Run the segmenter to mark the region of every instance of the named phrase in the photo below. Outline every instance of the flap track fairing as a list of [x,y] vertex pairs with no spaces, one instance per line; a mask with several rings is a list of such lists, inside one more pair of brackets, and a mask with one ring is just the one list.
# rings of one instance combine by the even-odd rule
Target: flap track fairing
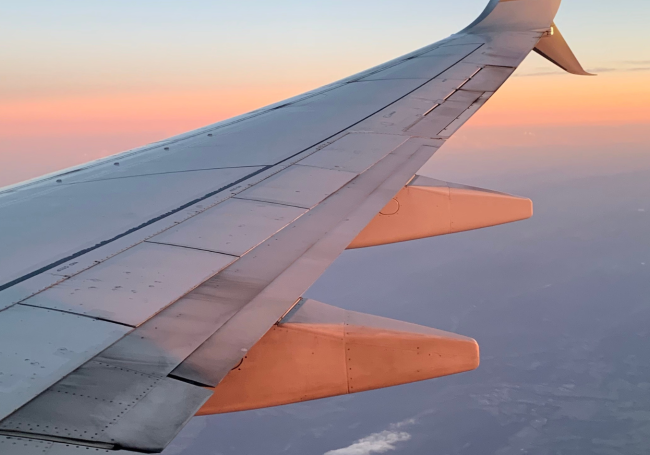
[[474,187],[450,183],[421,176],[417,176],[400,191],[360,233],[347,248],[349,249],[367,247],[430,237],[465,231],[527,219],[532,216],[532,202],[528,199]]
[[232,370],[214,390],[214,394],[199,411],[198,415],[214,414],[267,407],[370,390],[444,376],[478,368],[479,358],[478,345],[475,340],[452,333],[391,319],[344,310],[312,300],[302,300],[249,351],[241,363]]

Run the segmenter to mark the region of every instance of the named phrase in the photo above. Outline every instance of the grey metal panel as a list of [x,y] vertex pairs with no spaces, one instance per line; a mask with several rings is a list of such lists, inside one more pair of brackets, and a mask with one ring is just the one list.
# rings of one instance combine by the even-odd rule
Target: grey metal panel
[[105,319],[133,326],[137,326],[235,260],[233,256],[167,245],[142,243],[112,258],[26,300],[25,303],[36,306],[61,310]]
[[153,242],[184,246],[239,256],[266,239],[304,213],[306,209],[298,208],[263,202],[234,199],[230,199],[209,210],[166,231],[150,239]]
[[209,282],[202,285],[145,323],[100,354],[96,359],[114,365],[139,371],[148,374],[167,375],[188,356],[219,327],[237,312],[240,307],[240,300],[232,296],[225,298]]
[[429,101],[428,105],[431,106],[435,103],[442,103],[444,99],[454,91],[465,79],[467,77],[473,73],[466,71],[467,76],[460,79],[451,79],[437,78],[417,90],[408,96],[407,98],[411,98]]
[[294,165],[241,193],[236,197],[247,199],[291,205],[297,207],[310,208],[317,204],[356,176],[356,173],[306,166]]
[[[414,138],[404,144],[293,224],[254,250],[254,256],[244,256],[236,268],[231,267],[206,283],[221,293],[218,301],[236,300],[242,309],[235,315],[173,371],[173,375],[208,385],[216,385],[253,345],[290,307],[347,246],[366,224],[399,190],[434,152],[440,142]],[[427,148],[421,144],[431,144]]]
[[483,44],[482,39],[480,43],[462,44],[463,43],[455,44],[450,43],[445,46],[441,46],[418,56],[417,58],[438,58],[442,56],[456,55],[457,56],[467,55],[471,53],[477,49]]
[[493,94],[493,92],[486,92],[481,95],[473,104],[456,119],[451,123],[444,129],[439,133],[441,137],[447,138],[454,134],[467,120],[476,113]]
[[[455,103],[465,106],[468,106],[475,102],[482,94],[481,92],[474,91],[456,90],[444,103],[450,104]],[[471,78],[470,82],[473,80]]]
[[441,52],[437,50],[432,51],[432,53],[439,52],[436,58],[414,58],[403,62],[398,65],[391,67],[366,77],[362,81],[391,79],[400,78],[423,79],[420,83],[435,77],[476,49],[479,45],[470,45],[469,49],[465,46],[457,47],[450,52]]
[[300,161],[298,164],[357,173],[361,173],[407,140],[407,137],[382,134],[349,134],[335,142]]
[[130,328],[98,320],[50,310],[19,305],[14,306],[0,312],[0,420],[10,414],[66,375],[87,361],[130,331]]
[[[436,112],[430,111],[436,106],[442,105],[445,101],[452,102],[458,101],[466,103],[465,98],[478,97],[479,94],[473,95],[465,93],[458,93],[456,89],[472,76],[480,68],[475,65],[469,65],[459,64],[462,70],[451,75],[461,79],[448,79],[442,76],[434,79],[402,99],[356,126],[353,131],[382,132],[380,133],[402,134],[422,119],[427,112],[433,112],[434,118],[447,109]],[[443,119],[438,117],[437,120],[440,124],[438,131],[446,126]],[[437,132],[434,128],[429,128],[434,136]],[[449,103],[448,107],[454,105]]]
[[477,50],[465,59],[466,62],[482,65],[493,65],[513,67],[517,67],[535,45],[542,35],[541,31],[536,32],[504,32],[491,35],[488,43]]
[[[450,99],[438,107],[409,129],[408,132],[414,135],[429,137],[435,137],[439,136],[440,131],[446,127],[474,103],[469,99],[465,98],[460,101],[455,101]],[[476,93],[476,99],[480,94]],[[455,99],[461,99],[460,96]]]
[[26,280],[0,292],[0,311],[20,301],[25,299],[25,298],[51,286],[56,283],[63,280],[64,276],[55,275],[46,272],[36,275],[28,280]]
[[4,198],[0,198],[0,249],[2,256],[0,263],[0,285],[76,252],[90,247],[165,214],[190,201],[220,188],[250,173],[252,169],[230,169],[205,172],[198,179],[196,174],[178,173],[114,180],[106,180],[80,184],[70,184],[49,182],[38,192],[22,197],[19,193],[10,205]]
[[464,90],[479,91],[485,92],[488,91],[493,92],[497,90],[513,72],[515,68],[491,66],[485,66],[461,88]]
[[[423,114],[432,108],[436,103],[427,99],[417,97],[412,94],[402,99],[368,119],[362,122],[354,128],[354,132],[377,132],[383,135],[392,134],[401,135],[406,138],[404,131],[421,119]],[[433,84],[433,81],[428,84]]]
[[34,439],[26,437],[14,436],[0,436],[0,454],[5,455],[78,455],[91,453],[95,455],[136,455],[136,452],[121,450],[115,450],[93,446],[85,446],[76,444],[69,442],[57,442],[45,440]]
[[26,433],[112,444],[129,449],[154,452],[161,451],[210,396],[213,391],[168,378],[149,375],[99,362],[91,361],[68,376],[0,423],[0,429]]
[[458,81],[458,85],[456,87],[467,79],[478,70],[482,68],[482,65],[467,62],[467,57],[463,61],[455,65],[446,71],[437,78],[443,81],[449,80],[452,81]]

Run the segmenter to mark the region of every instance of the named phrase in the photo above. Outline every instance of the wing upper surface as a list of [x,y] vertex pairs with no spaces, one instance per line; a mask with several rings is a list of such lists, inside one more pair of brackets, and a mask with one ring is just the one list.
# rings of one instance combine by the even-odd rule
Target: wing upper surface
[[[140,149],[0,192],[0,246],[3,258],[0,268],[0,311],[0,327],[16,312],[31,312],[30,323],[53,312],[67,321],[22,349],[26,357],[39,353],[39,342],[68,349],[58,329],[85,340],[85,356],[71,355],[39,376],[39,387],[29,387],[31,370],[16,368],[10,377],[0,374],[0,397],[12,387],[27,391],[0,410],[0,433],[43,438],[148,452],[162,450],[211,393],[203,386],[215,386],[318,277],[431,156],[492,95],[533,48],[552,21],[559,0],[522,0],[490,3],[484,18],[462,33],[375,68],[293,99]],[[107,328],[94,345],[83,331],[91,322]],[[536,17],[521,12],[529,5]]]

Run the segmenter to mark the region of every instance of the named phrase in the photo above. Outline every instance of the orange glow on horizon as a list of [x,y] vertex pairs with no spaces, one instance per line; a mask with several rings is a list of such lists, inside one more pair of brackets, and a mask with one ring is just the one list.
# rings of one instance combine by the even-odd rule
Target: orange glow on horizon
[[505,126],[510,125],[568,125],[587,124],[616,125],[650,123],[650,88],[647,83],[648,72],[610,72],[595,76],[552,75],[513,77],[507,81],[482,110],[471,120],[474,125],[486,126],[491,125]]
[[[5,100],[0,106],[0,186],[127,150],[226,119],[296,95],[328,82],[311,80],[303,84],[259,83],[247,87],[231,86],[207,90],[164,90],[139,93],[128,91],[118,93]],[[583,77],[567,75],[549,75],[512,77],[487,104],[454,137],[446,149],[459,145],[470,148],[530,146],[543,143],[548,139],[544,129],[554,131],[553,139],[571,147],[595,141],[611,143],[614,138],[621,143],[647,143],[650,120],[650,90],[645,72],[610,72],[596,77]],[[584,126],[590,134],[578,133]]]
[[[226,119],[295,95],[314,87],[306,86],[266,86],[262,85],[207,91],[167,91],[139,94],[129,93],[76,97],[54,97],[37,100],[16,100],[3,103],[0,109],[0,137],[17,137],[51,135],[66,136],[74,133],[81,134],[131,133],[153,130],[171,135]],[[622,72],[593,77],[555,75],[520,77],[512,77],[479,113],[470,121],[474,125],[523,125],[612,124],[650,123],[650,90],[645,73]]]

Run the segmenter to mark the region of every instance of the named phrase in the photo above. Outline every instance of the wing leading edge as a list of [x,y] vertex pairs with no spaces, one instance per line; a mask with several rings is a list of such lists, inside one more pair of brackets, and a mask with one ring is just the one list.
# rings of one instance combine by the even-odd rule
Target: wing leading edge
[[[57,362],[44,369],[21,366],[0,377],[0,442],[10,455],[41,453],[67,455],[88,448],[104,451],[160,452],[194,414],[253,408],[358,391],[465,371],[479,365],[475,341],[435,330],[364,315],[352,315],[316,302],[305,304],[302,295],[346,247],[367,246],[494,225],[531,216],[530,201],[478,189],[412,177],[443,143],[488,100],[533,48],[541,49],[569,70],[577,68],[562,46],[548,42],[560,0],[492,0],[481,17],[460,33],[395,60],[314,91],[240,117],[0,192],[3,262],[0,271],[0,325],[36,325],[53,314],[64,322],[56,329],[43,331],[29,344],[0,352],[1,365],[15,365],[18,358],[36,359],[46,345],[56,352]],[[283,392],[268,384],[270,396],[255,396],[260,377],[272,377],[259,352],[290,352],[295,336],[334,343],[332,350],[320,352],[338,373],[315,390],[301,389],[298,382]],[[387,237],[373,225],[399,226],[402,216],[428,225]],[[277,385],[286,387],[286,370],[300,365],[272,365]],[[4,333],[3,346],[18,345],[20,336]],[[428,207],[429,215],[417,217],[418,207]],[[86,333],[90,324],[96,324],[92,342]],[[389,370],[375,370],[379,358]],[[446,227],[431,225],[447,216]],[[345,349],[356,352],[345,361]],[[432,207],[444,206],[445,215]]]

